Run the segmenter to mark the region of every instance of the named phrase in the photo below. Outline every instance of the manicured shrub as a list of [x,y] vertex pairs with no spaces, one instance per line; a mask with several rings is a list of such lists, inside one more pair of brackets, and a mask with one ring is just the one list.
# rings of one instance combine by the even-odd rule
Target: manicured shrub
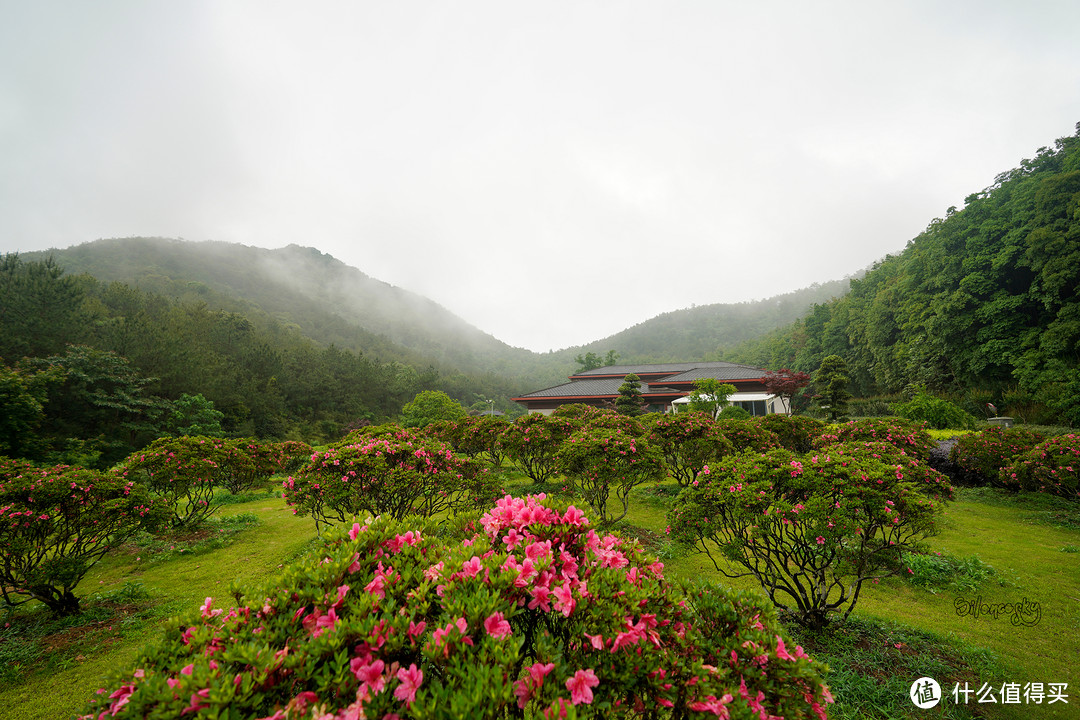
[[973,429],[976,423],[975,418],[953,403],[945,399],[931,395],[924,389],[920,389],[910,401],[894,403],[891,409],[895,415],[917,422],[925,422],[928,427],[935,429]]
[[818,448],[838,442],[857,441],[877,441],[888,442],[922,459],[928,459],[932,451],[937,445],[926,430],[924,423],[898,418],[870,418],[861,420],[848,422],[832,426],[814,440],[814,447]]
[[215,507],[211,502],[216,484],[222,476],[222,468],[229,462],[230,442],[220,437],[161,437],[142,450],[135,452],[111,471],[117,475],[146,487],[152,495],[163,500],[172,512],[171,526],[177,528],[197,525],[214,511]]
[[497,468],[502,464],[503,451],[499,441],[508,424],[505,420],[489,416],[470,416],[455,420],[442,421],[429,425],[424,429],[427,434],[451,445],[456,451],[478,459],[485,459]]
[[992,426],[980,432],[967,434],[958,438],[950,453],[950,459],[960,469],[965,483],[978,486],[989,485],[1002,485],[999,475],[1000,470],[1018,457],[1027,453],[1045,439],[1040,433],[1023,428],[1008,428]]
[[649,442],[660,451],[669,474],[682,486],[689,485],[705,465],[734,452],[734,446],[707,414],[700,412],[659,415],[646,415],[643,420]]
[[716,415],[716,419],[721,420],[745,420],[754,417],[751,413],[743,408],[729,405],[719,410]]
[[766,415],[755,420],[763,428],[772,432],[777,436],[782,447],[794,452],[803,453],[812,450],[813,440],[824,432],[827,426],[823,421],[803,415],[787,415],[775,413]]
[[[561,445],[555,457],[555,467],[574,482],[575,494],[586,501],[603,526],[624,518],[628,511],[630,491],[644,482],[662,480],[666,474],[662,454],[645,439],[621,431],[593,425],[589,425],[573,435]],[[609,509],[612,491],[615,497],[614,509]]]
[[138,655],[131,670],[117,674],[88,709],[86,719],[163,717],[352,720],[360,718],[642,718],[826,718],[824,707],[831,699],[814,662],[788,638],[769,607],[759,607],[754,597],[711,586],[674,585],[663,578],[663,565],[616,536],[597,534],[577,508],[550,505],[540,497],[502,499],[480,521],[481,530],[463,541],[441,542],[424,527],[408,527],[384,517],[335,533],[321,557],[285,568],[281,577],[256,593],[235,589],[237,608],[217,608],[210,597],[198,611],[169,622],[162,641]]
[[455,400],[442,391],[422,391],[402,407],[402,425],[409,428],[420,428],[437,421],[461,419],[467,415],[466,410]]
[[752,419],[745,420],[723,420],[717,421],[716,426],[727,439],[732,443],[735,453],[746,452],[753,452],[760,453],[783,447],[780,438],[773,432]]
[[36,468],[22,461],[0,458],[0,551],[4,560],[0,565],[0,591],[7,606],[14,606],[37,599],[57,615],[76,614],[79,610],[79,599],[73,591],[85,575],[107,552],[141,530],[154,528],[168,517],[168,511],[161,503],[155,504],[147,491],[132,481],[99,472],[68,466]]
[[[561,443],[584,424],[580,418],[566,414],[554,414],[547,416],[537,413],[532,413],[518,418],[505,428],[499,441],[507,458],[522,472],[539,485],[556,472],[554,462],[555,454]],[[593,409],[589,408],[587,414],[592,415]],[[568,413],[575,408],[567,408]]]
[[831,614],[842,611],[845,620],[854,608],[863,582],[903,571],[902,553],[919,551],[923,539],[933,533],[949,487],[945,477],[929,468],[913,473],[909,464],[892,462],[842,447],[801,455],[778,449],[762,455],[743,454],[704,469],[695,482],[681,493],[668,517],[674,538],[694,545],[711,559],[718,571],[729,577],[753,576],[777,607],[792,614],[798,622],[815,629],[829,623]]
[[1019,456],[999,471],[999,478],[1006,488],[1047,493],[1072,500],[1080,500],[1080,435],[1068,434],[1049,438],[1025,454]]
[[358,441],[345,441],[313,454],[310,461],[283,482],[285,502],[294,508],[294,514],[312,516],[317,524],[343,522],[357,514],[368,513],[402,519],[410,515],[429,517],[446,511],[461,512],[490,504],[501,492],[487,470],[471,459],[454,454],[448,445],[404,428],[398,428],[397,433]]

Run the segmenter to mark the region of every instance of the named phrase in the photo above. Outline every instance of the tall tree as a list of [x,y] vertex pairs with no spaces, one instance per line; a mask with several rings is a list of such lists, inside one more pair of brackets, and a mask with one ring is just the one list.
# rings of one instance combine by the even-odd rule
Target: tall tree
[[33,357],[61,352],[66,343],[80,341],[85,329],[82,310],[83,292],[76,277],[67,276],[51,257],[41,262],[23,262],[17,254],[0,255],[0,357],[14,363],[24,357]]
[[723,409],[728,403],[728,398],[737,391],[734,386],[714,378],[701,378],[694,381],[694,389],[688,397],[690,402],[690,410],[706,412],[715,420]]
[[591,370],[614,365],[620,355],[613,350],[609,350],[605,356],[600,356],[593,352],[588,352],[585,354],[576,356],[574,360],[580,366],[576,372],[581,373]]
[[780,397],[784,403],[788,415],[793,413],[793,400],[798,391],[810,383],[811,377],[808,373],[800,371],[793,371],[783,367],[780,371],[767,371],[762,379],[767,391],[771,394]]

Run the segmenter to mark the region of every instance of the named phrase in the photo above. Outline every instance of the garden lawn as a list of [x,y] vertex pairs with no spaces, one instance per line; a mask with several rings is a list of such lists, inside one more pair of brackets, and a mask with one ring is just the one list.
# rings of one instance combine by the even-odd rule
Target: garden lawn
[[104,686],[104,677],[113,669],[130,667],[139,649],[160,637],[160,620],[200,605],[207,596],[213,596],[220,607],[234,604],[228,593],[233,580],[243,585],[258,585],[277,574],[283,563],[302,552],[316,534],[311,518],[296,518],[280,497],[267,496],[250,502],[222,507],[213,517],[226,517],[242,513],[253,513],[260,519],[257,526],[241,533],[230,546],[188,556],[174,555],[164,562],[148,562],[125,550],[110,553],[88,574],[75,592],[83,599],[98,592],[114,590],[134,581],[141,582],[161,603],[155,618],[141,622],[119,621],[103,632],[99,647],[85,649],[60,663],[62,670],[40,673],[25,682],[0,688],[0,717],[4,720],[65,720],[82,711],[97,689]]

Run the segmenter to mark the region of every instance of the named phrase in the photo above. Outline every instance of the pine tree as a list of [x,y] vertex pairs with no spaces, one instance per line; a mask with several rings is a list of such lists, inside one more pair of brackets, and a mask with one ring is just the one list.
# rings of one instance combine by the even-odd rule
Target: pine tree
[[617,413],[632,417],[644,414],[640,378],[634,374],[630,374],[624,377],[624,382],[619,388],[619,395],[615,405]]
[[847,389],[848,380],[846,363],[843,358],[838,355],[830,355],[823,359],[814,380],[819,407],[827,413],[830,422],[834,422],[843,418],[847,413],[850,394]]

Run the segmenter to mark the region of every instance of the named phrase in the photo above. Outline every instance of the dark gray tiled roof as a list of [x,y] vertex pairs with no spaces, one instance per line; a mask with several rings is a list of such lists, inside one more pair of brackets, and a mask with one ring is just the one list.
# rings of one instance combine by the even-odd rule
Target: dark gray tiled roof
[[731,365],[727,367],[698,367],[663,379],[663,382],[690,382],[704,378],[714,378],[720,380],[754,379],[764,376],[765,370],[739,365]]
[[[719,361],[700,361],[694,362],[614,365],[597,368],[581,373],[576,373],[574,377],[580,377],[596,375],[620,375],[650,373],[665,373],[680,374],[696,370],[712,369],[717,370],[728,370],[734,373],[741,370],[742,375],[732,374],[724,377],[756,377],[764,372],[760,369],[751,366]],[[721,377],[712,373],[706,373],[698,377]]]
[[[534,399],[550,397],[565,397],[612,396],[618,395],[618,389],[625,381],[621,378],[598,378],[567,383],[541,390],[522,396],[522,399]],[[658,388],[654,390],[650,390],[648,383],[641,382],[641,390],[644,395],[653,392],[664,392],[664,388]]]

